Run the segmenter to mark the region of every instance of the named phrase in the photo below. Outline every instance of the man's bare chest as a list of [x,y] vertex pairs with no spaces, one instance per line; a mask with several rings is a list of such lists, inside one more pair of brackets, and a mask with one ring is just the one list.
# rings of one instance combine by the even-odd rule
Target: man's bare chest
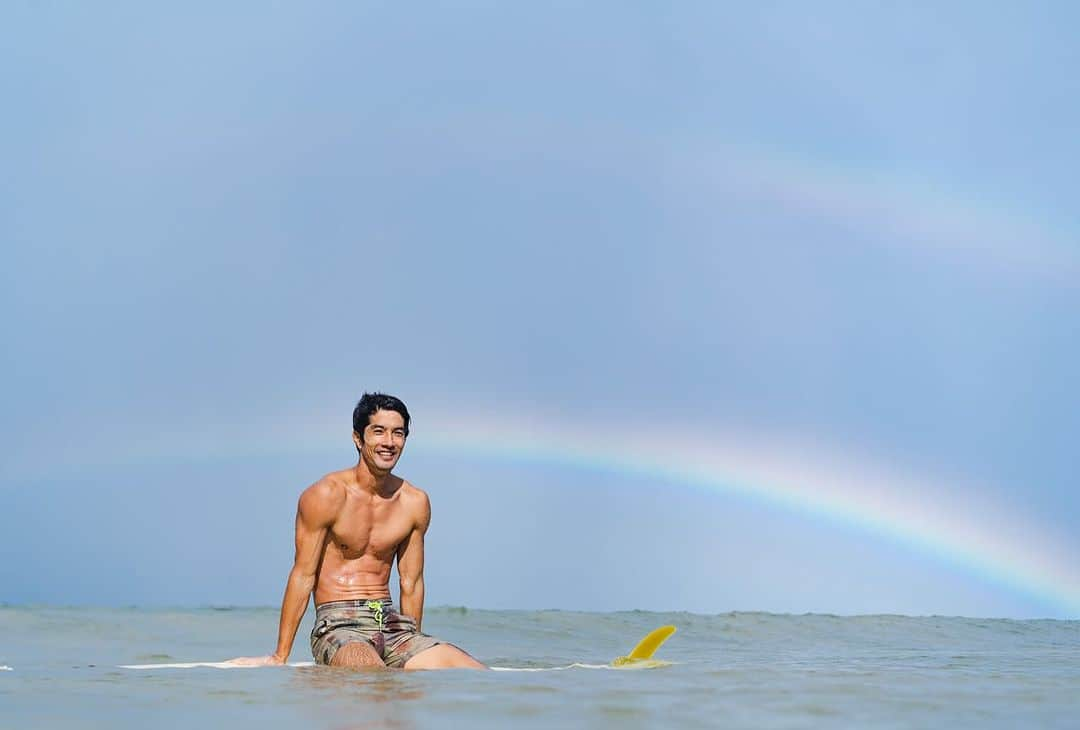
[[411,533],[414,521],[401,501],[396,499],[390,500],[371,499],[367,497],[355,498],[350,497],[331,529],[331,538],[341,551],[343,556],[348,558],[366,555],[386,556],[393,555],[399,546]]

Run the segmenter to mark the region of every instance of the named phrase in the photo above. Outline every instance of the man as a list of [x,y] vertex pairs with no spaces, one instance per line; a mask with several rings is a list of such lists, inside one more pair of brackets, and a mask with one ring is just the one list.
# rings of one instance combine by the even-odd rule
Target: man
[[[284,664],[288,659],[298,627],[313,589],[317,613],[310,643],[316,663],[342,667],[385,667],[411,669],[486,668],[464,651],[421,632],[424,598],[424,537],[430,522],[430,506],[427,494],[391,472],[401,456],[409,430],[410,416],[403,402],[391,395],[365,393],[353,412],[353,439],[360,456],[356,467],[329,474],[305,490],[300,497],[296,521],[296,553],[282,603],[276,651],[271,656],[235,659],[236,664],[253,665]],[[388,581],[395,555],[398,562],[400,612],[392,606]]]

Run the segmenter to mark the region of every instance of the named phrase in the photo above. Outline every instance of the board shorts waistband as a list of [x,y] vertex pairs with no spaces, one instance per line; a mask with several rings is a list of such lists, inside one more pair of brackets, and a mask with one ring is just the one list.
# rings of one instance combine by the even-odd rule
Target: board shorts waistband
[[331,610],[339,608],[368,608],[371,603],[381,603],[385,610],[393,607],[393,602],[391,597],[381,597],[379,598],[368,598],[352,599],[329,601],[316,605],[316,611],[327,610]]

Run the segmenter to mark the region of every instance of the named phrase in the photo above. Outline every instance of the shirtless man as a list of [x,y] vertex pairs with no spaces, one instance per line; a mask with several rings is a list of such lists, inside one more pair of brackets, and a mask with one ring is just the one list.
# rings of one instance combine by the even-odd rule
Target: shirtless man
[[[426,493],[391,473],[402,453],[409,430],[410,417],[404,403],[391,395],[365,393],[353,412],[353,439],[360,456],[356,467],[328,474],[303,492],[299,500],[295,532],[296,553],[283,598],[276,651],[270,656],[235,659],[235,664],[270,665],[286,663],[313,589],[317,613],[310,643],[316,663],[335,666],[418,669],[486,667],[455,646],[421,633],[424,598],[424,537],[430,522],[430,504]],[[400,611],[394,609],[390,598],[389,579],[395,555],[398,562]]]

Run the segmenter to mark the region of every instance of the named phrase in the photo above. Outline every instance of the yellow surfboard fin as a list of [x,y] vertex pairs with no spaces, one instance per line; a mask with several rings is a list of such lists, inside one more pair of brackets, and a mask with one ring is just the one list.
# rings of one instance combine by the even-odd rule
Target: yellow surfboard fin
[[666,662],[650,661],[652,656],[669,637],[676,632],[676,627],[672,625],[666,625],[655,629],[643,638],[627,656],[619,657],[612,661],[612,666],[624,666],[637,663],[648,664],[658,666],[666,664]]

